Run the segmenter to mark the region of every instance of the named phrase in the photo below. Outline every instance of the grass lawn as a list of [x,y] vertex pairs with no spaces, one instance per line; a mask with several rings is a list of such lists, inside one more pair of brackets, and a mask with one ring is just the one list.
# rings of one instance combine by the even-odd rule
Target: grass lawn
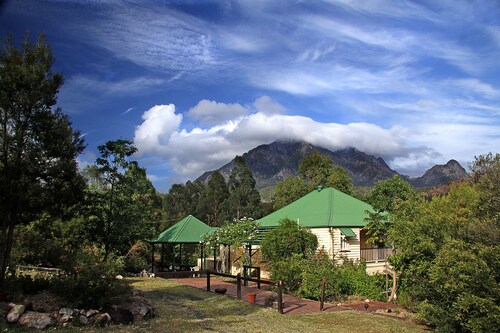
[[156,310],[156,317],[151,320],[128,326],[111,326],[105,329],[99,328],[74,328],[57,330],[64,332],[74,331],[93,332],[227,332],[353,332],[425,332],[425,327],[406,321],[373,314],[351,311],[331,313],[321,313],[306,315],[280,315],[274,310],[245,302],[236,300],[224,295],[209,293],[164,279],[133,278],[128,280],[135,288],[143,290],[144,294],[152,303]]

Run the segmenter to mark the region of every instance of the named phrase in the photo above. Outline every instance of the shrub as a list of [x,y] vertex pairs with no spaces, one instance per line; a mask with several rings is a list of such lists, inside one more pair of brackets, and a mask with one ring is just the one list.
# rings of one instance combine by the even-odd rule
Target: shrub
[[298,290],[302,282],[302,274],[306,261],[302,255],[296,254],[289,259],[274,262],[272,266],[271,273],[272,279],[275,281],[282,280],[285,290],[292,292]]
[[129,256],[125,257],[124,262],[124,270],[127,272],[134,273],[138,273],[147,268],[149,264],[149,263],[144,257],[137,255],[131,255],[133,256]]
[[16,276],[15,275],[7,276],[3,282],[1,290],[2,290],[10,297],[15,299],[20,297],[24,294],[35,294],[38,292],[49,288],[51,282],[49,277],[41,276],[20,275]]
[[286,260],[295,254],[300,254],[306,257],[310,256],[316,249],[318,245],[317,237],[308,230],[302,228],[294,221],[287,219],[280,220],[280,226],[266,233],[263,240],[262,239],[261,250],[264,258],[272,263],[279,261]]
[[88,253],[81,253],[78,259],[77,265],[74,270],[63,276],[54,279],[51,285],[54,292],[62,297],[67,301],[69,305],[77,307],[92,307],[97,308],[109,305],[113,302],[114,298],[127,294],[131,292],[131,288],[122,281],[113,277],[123,271],[123,262],[122,258],[110,256],[107,262],[99,262],[98,257]]
[[145,269],[149,266],[149,260],[150,250],[147,244],[139,240],[131,247],[127,254],[124,258],[124,271],[132,273],[138,273]]
[[302,275],[302,283],[299,290],[299,294],[303,297],[314,299],[319,299],[321,294],[322,278],[326,277],[325,293],[325,297],[328,301],[339,300],[350,295],[356,295],[380,300],[384,298],[382,278],[378,276],[370,276],[366,273],[364,264],[359,264],[344,258],[343,265],[337,265],[336,261],[330,259],[326,256],[322,256],[321,258],[308,260],[304,267],[304,271]]

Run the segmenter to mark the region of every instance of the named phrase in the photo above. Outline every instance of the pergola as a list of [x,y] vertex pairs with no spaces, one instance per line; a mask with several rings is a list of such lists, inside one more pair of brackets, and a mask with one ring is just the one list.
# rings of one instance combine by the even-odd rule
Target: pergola
[[[175,245],[180,244],[180,253],[179,268],[183,267],[182,262],[182,244],[200,244],[201,258],[201,265],[200,269],[203,269],[203,262],[204,256],[203,249],[204,241],[203,236],[212,232],[216,229],[209,226],[192,215],[189,215],[183,219],[161,233],[157,238],[150,241],[152,245],[152,272],[154,269],[154,262],[155,244],[161,244],[162,248],[162,259],[163,257],[165,243],[166,244],[172,245],[173,257],[172,267],[174,271],[176,270],[175,255]],[[162,269],[163,267],[163,259],[162,261]]]

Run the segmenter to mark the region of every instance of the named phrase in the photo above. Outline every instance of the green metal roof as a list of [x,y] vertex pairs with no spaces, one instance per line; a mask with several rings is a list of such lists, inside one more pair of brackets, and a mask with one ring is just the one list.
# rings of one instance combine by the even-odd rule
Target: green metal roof
[[356,235],[353,231],[352,229],[348,228],[339,228],[342,234],[347,237],[355,237]]
[[257,223],[264,228],[278,227],[280,220],[287,218],[298,222],[301,227],[308,228],[334,227],[338,228],[343,227],[364,227],[367,223],[363,220],[367,217],[366,210],[374,212],[373,206],[333,188],[325,188],[323,189],[317,189],[284,207],[258,220]]
[[216,228],[212,228],[196,218],[191,215],[189,215],[166,230],[161,233],[156,239],[149,241],[152,243],[199,243],[203,241],[203,235],[213,232]]

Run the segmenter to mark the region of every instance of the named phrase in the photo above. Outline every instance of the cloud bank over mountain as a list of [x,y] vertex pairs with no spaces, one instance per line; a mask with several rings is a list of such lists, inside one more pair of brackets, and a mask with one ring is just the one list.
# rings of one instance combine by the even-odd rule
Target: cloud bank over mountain
[[[415,131],[399,126],[387,128],[363,122],[344,124],[320,122],[304,116],[283,114],[284,107],[266,96],[262,96],[249,106],[202,100],[185,115],[190,117],[210,119],[210,126],[193,128],[189,130],[183,128],[184,115],[177,113],[174,105],[156,105],[142,114],[143,122],[136,127],[134,140],[139,150],[139,156],[154,156],[163,160],[183,179],[193,178],[208,170],[216,169],[233,158],[261,144],[268,143],[278,140],[303,141],[332,150],[354,147],[363,152],[383,157],[397,169],[405,169],[405,162],[409,166],[406,170],[413,168],[425,169],[439,153],[427,146],[412,146],[410,140]],[[264,106],[270,106],[271,112],[264,111]]]

